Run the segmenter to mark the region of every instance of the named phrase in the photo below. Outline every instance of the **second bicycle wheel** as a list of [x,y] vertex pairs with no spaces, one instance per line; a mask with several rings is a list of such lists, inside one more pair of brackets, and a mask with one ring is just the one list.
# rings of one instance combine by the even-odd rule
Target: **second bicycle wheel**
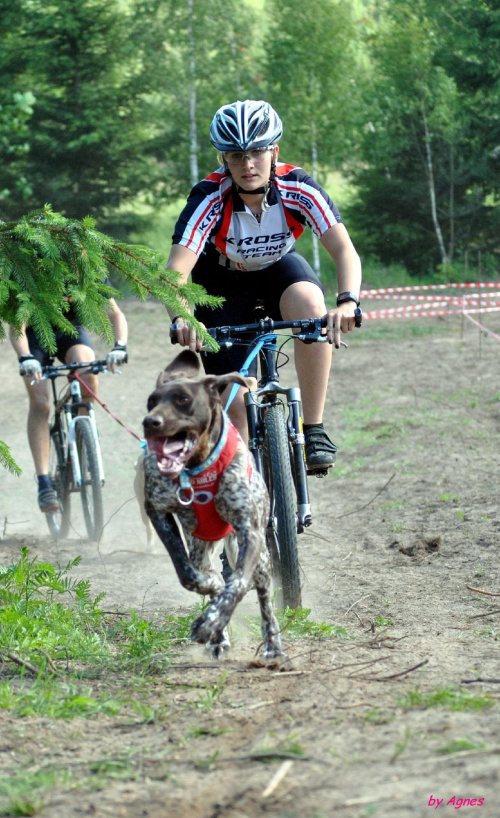
[[82,417],[77,420],[76,427],[76,442],[80,465],[82,480],[80,490],[83,514],[89,540],[99,542],[103,529],[103,509],[101,480],[99,473],[97,451],[89,419]]
[[71,466],[67,460],[62,437],[67,432],[61,427],[53,427],[50,434],[50,447],[49,472],[59,503],[60,511],[46,513],[47,522],[51,535],[57,539],[63,539],[67,536],[70,525],[70,494]]
[[273,522],[273,530],[279,553],[279,567],[284,607],[295,608],[301,606],[301,589],[297,542],[296,499],[292,472],[285,414],[282,406],[277,404],[267,407],[265,414],[265,420],[267,431],[266,442],[264,448],[264,472],[269,491],[271,503],[271,518]]

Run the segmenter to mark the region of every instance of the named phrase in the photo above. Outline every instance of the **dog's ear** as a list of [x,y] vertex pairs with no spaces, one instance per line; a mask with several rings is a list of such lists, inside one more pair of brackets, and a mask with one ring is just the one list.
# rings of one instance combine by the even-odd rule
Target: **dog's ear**
[[184,350],[159,374],[156,386],[158,387],[169,380],[182,377],[187,378],[196,378],[200,372],[200,362],[197,354],[189,350]]
[[236,383],[242,386],[250,388],[252,384],[252,380],[244,377],[238,372],[230,373],[218,376],[212,375],[208,376],[203,380],[208,389],[212,389],[221,394],[228,385],[232,383]]

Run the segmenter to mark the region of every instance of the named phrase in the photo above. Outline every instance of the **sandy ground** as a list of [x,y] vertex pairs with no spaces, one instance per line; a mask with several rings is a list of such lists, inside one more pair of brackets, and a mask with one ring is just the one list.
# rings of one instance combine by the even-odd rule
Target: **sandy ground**
[[[349,340],[349,349],[336,353],[327,409],[327,426],[341,449],[334,476],[311,482],[314,524],[300,540],[305,605],[312,609],[311,620],[341,625],[351,637],[318,641],[283,639],[295,671],[285,674],[249,665],[258,642],[246,626],[245,614],[256,614],[256,602],[250,594],[235,617],[233,653],[223,666],[209,663],[199,647],[187,647],[163,680],[156,680],[158,700],[167,706],[168,716],[148,725],[104,717],[60,723],[34,718],[14,721],[6,712],[0,724],[4,773],[43,760],[74,766],[129,752],[133,771],[94,787],[56,791],[39,816],[71,816],[241,818],[263,815],[280,817],[409,818],[458,812],[493,818],[500,813],[498,599],[467,587],[500,593],[499,437],[500,421],[499,342],[455,318],[369,325]],[[78,575],[90,579],[94,593],[105,590],[108,610],[175,613],[196,601],[179,586],[162,545],[148,549],[132,486],[138,442],[99,408],[98,417],[107,476],[105,495],[107,527],[99,547],[85,542],[83,522],[76,514],[70,538],[63,543],[52,542],[36,505],[36,488],[25,436],[26,399],[9,343],[0,344],[0,373],[3,385],[0,437],[8,443],[24,471],[21,479],[0,471],[0,563],[10,564],[24,542],[38,556],[62,563],[81,554]],[[167,321],[156,305],[129,303],[124,305],[130,324],[130,360],[121,377],[101,377],[101,398],[136,433],[158,372],[175,354],[167,344]],[[402,698],[409,693],[427,695],[446,686],[469,696],[489,695],[492,706],[482,710],[455,710],[435,704],[411,706]],[[191,706],[195,685],[217,685],[225,671],[221,693],[211,710]],[[269,795],[264,791],[277,770],[284,776]],[[492,315],[486,325],[500,333],[500,318]],[[277,753],[265,764],[259,755],[265,747]],[[465,740],[465,752],[448,752],[458,740]],[[292,745],[300,745],[303,755],[286,757]]]

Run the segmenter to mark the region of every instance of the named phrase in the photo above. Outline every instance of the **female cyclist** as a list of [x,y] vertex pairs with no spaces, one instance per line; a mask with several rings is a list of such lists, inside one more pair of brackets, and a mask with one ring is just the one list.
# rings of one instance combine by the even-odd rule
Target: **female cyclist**
[[[225,302],[220,309],[197,307],[195,317],[207,326],[253,322],[255,304],[264,302],[265,314],[277,320],[292,320],[327,315],[327,336],[330,343],[306,345],[296,341],[295,364],[302,396],[308,470],[324,469],[334,464],[336,449],[323,428],[323,414],[332,355],[331,344],[340,345],[340,334],[354,329],[361,284],[361,263],[338,211],[325,190],[301,168],[278,161],[282,123],[276,111],[265,101],[246,100],[225,105],[216,112],[210,128],[210,140],[220,154],[221,166],[194,187],[176,224],[168,267],[202,285],[212,295],[224,296]],[[313,230],[335,262],[338,287],[337,307],[327,312],[321,283],[306,260],[295,251],[295,243],[307,224]],[[245,349],[236,347],[204,356],[204,369],[210,374],[221,374],[240,369],[245,357]],[[246,438],[246,421],[242,388],[228,412],[242,435]],[[194,330],[176,316],[178,342],[198,351],[201,345]]]

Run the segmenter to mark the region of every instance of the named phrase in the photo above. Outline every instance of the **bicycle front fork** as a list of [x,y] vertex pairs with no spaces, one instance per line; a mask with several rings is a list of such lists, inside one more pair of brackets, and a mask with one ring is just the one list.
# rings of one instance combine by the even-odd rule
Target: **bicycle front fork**
[[287,428],[289,441],[291,445],[291,455],[297,501],[297,529],[299,533],[312,523],[311,507],[308,488],[305,455],[305,442],[303,426],[300,389],[296,387],[283,389],[277,383],[273,383],[256,390],[245,393],[244,398],[247,417],[249,436],[249,448],[255,459],[257,470],[263,475],[262,446],[264,441],[265,427],[262,413],[263,405],[258,398],[269,397],[272,402],[276,400],[277,394],[285,397],[288,409]]

